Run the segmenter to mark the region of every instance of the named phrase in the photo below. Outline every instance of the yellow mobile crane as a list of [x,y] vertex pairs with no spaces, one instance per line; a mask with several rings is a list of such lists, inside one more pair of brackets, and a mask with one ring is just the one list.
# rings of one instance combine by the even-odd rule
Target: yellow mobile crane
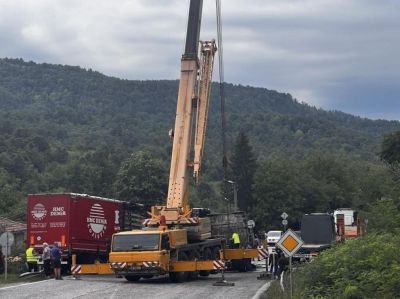
[[[158,275],[168,274],[172,281],[183,282],[188,278],[195,279],[198,275],[207,276],[225,265],[220,259],[238,260],[258,257],[258,251],[253,249],[225,249],[226,239],[212,237],[210,219],[202,215],[201,208],[196,215],[190,207],[188,196],[188,182],[190,177],[189,170],[192,169],[195,182],[199,182],[207,119],[214,58],[217,49],[215,41],[199,42],[200,26],[203,0],[190,0],[189,17],[187,31],[185,50],[181,60],[181,68],[175,125],[174,129],[170,134],[173,139],[173,144],[170,171],[167,204],[163,206],[152,206],[150,214],[151,218],[144,220],[144,229],[121,232],[113,235],[109,257],[109,266],[114,273],[124,276],[128,281],[136,281],[142,278],[148,278]],[[100,272],[109,272],[104,266],[99,272],[100,265],[80,269],[81,273]],[[194,148],[192,151],[192,135],[194,122],[195,137],[194,142]],[[197,53],[200,52],[200,60]]]

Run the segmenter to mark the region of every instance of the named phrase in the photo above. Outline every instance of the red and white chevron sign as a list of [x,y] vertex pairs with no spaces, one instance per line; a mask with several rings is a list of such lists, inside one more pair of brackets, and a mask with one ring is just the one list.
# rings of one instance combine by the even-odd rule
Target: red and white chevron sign
[[111,263],[111,268],[125,268],[127,264],[126,262],[115,262]]
[[72,266],[71,267],[71,273],[73,274],[77,274],[81,273],[81,265],[74,265]]
[[146,262],[142,262],[142,265],[147,268],[153,267],[157,267],[159,264],[159,262],[157,261],[144,261]]
[[145,219],[142,224],[144,225],[142,226],[147,226],[151,221],[151,219]]
[[225,268],[225,262],[222,260],[214,260],[213,263],[213,268],[217,270],[220,269]]
[[194,224],[198,223],[197,219],[195,218],[188,218],[186,219],[188,223]]
[[259,257],[264,258],[264,259],[268,257],[268,251],[266,249],[262,248],[258,248]]

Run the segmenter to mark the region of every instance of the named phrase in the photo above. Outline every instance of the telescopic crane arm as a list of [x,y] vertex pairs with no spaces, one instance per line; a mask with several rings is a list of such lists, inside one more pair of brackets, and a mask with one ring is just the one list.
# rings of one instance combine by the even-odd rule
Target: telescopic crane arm
[[195,135],[194,159],[193,164],[193,175],[197,186],[199,184],[202,158],[203,154],[205,139],[207,120],[208,116],[210,93],[211,89],[214,57],[217,48],[214,40],[211,41],[201,42],[201,48],[200,52],[201,54],[200,63],[201,67],[200,72],[199,89],[197,107],[197,111]]
[[[173,137],[173,143],[170,170],[167,202],[166,206],[152,208],[152,220],[160,219],[158,215],[163,215],[167,223],[183,223],[192,216],[188,198],[189,169],[193,168],[193,176],[198,184],[202,156],[204,145],[206,123],[207,119],[214,56],[216,49],[215,41],[201,42],[200,57],[200,61],[198,57],[199,50],[199,40],[202,10],[203,0],[190,0],[189,15],[186,39],[185,50],[181,60],[181,69],[177,105],[176,116]],[[192,151],[192,142],[193,124],[195,120],[196,122],[194,129],[195,133],[194,160],[191,159]]]

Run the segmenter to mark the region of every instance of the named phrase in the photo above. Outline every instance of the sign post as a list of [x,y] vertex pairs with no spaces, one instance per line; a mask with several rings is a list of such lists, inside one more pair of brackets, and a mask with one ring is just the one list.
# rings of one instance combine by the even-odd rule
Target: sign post
[[276,246],[278,246],[285,254],[285,255],[289,257],[289,266],[290,294],[290,298],[292,298],[293,294],[292,272],[292,256],[300,249],[304,242],[302,240],[297,234],[290,229],[288,229],[277,243]]
[[284,211],[281,215],[281,217],[283,220],[282,219],[282,224],[284,228],[284,231],[286,231],[286,226],[287,228],[288,221],[287,219],[289,215],[285,212]]
[[8,276],[8,256],[10,255],[11,247],[11,246],[14,242],[14,236],[12,233],[8,232],[4,232],[0,237],[0,244],[5,254],[5,280],[7,280]]

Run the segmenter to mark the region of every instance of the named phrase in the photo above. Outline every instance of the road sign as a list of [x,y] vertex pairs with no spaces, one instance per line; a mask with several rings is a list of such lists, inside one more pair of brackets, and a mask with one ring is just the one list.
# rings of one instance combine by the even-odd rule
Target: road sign
[[0,237],[0,246],[1,244],[3,248],[4,247],[11,246],[14,242],[14,235],[10,232],[4,232]]
[[2,253],[6,256],[12,255],[11,254],[11,246],[7,246],[9,247],[1,245],[1,247]]
[[282,225],[286,226],[288,224],[288,220],[287,219],[283,219],[282,221]]
[[285,212],[284,211],[281,215],[282,220],[283,219],[286,219],[289,215]]
[[6,281],[8,277],[8,256],[10,255],[11,251],[11,246],[14,242],[14,236],[12,233],[8,232],[4,232],[0,237],[0,244],[2,248],[3,254],[5,255],[4,272],[4,277]]
[[290,257],[296,253],[304,243],[300,237],[290,229],[288,229],[281,238],[276,244],[286,255]]
[[251,229],[255,227],[255,223],[254,220],[248,220],[247,225],[249,229]]

